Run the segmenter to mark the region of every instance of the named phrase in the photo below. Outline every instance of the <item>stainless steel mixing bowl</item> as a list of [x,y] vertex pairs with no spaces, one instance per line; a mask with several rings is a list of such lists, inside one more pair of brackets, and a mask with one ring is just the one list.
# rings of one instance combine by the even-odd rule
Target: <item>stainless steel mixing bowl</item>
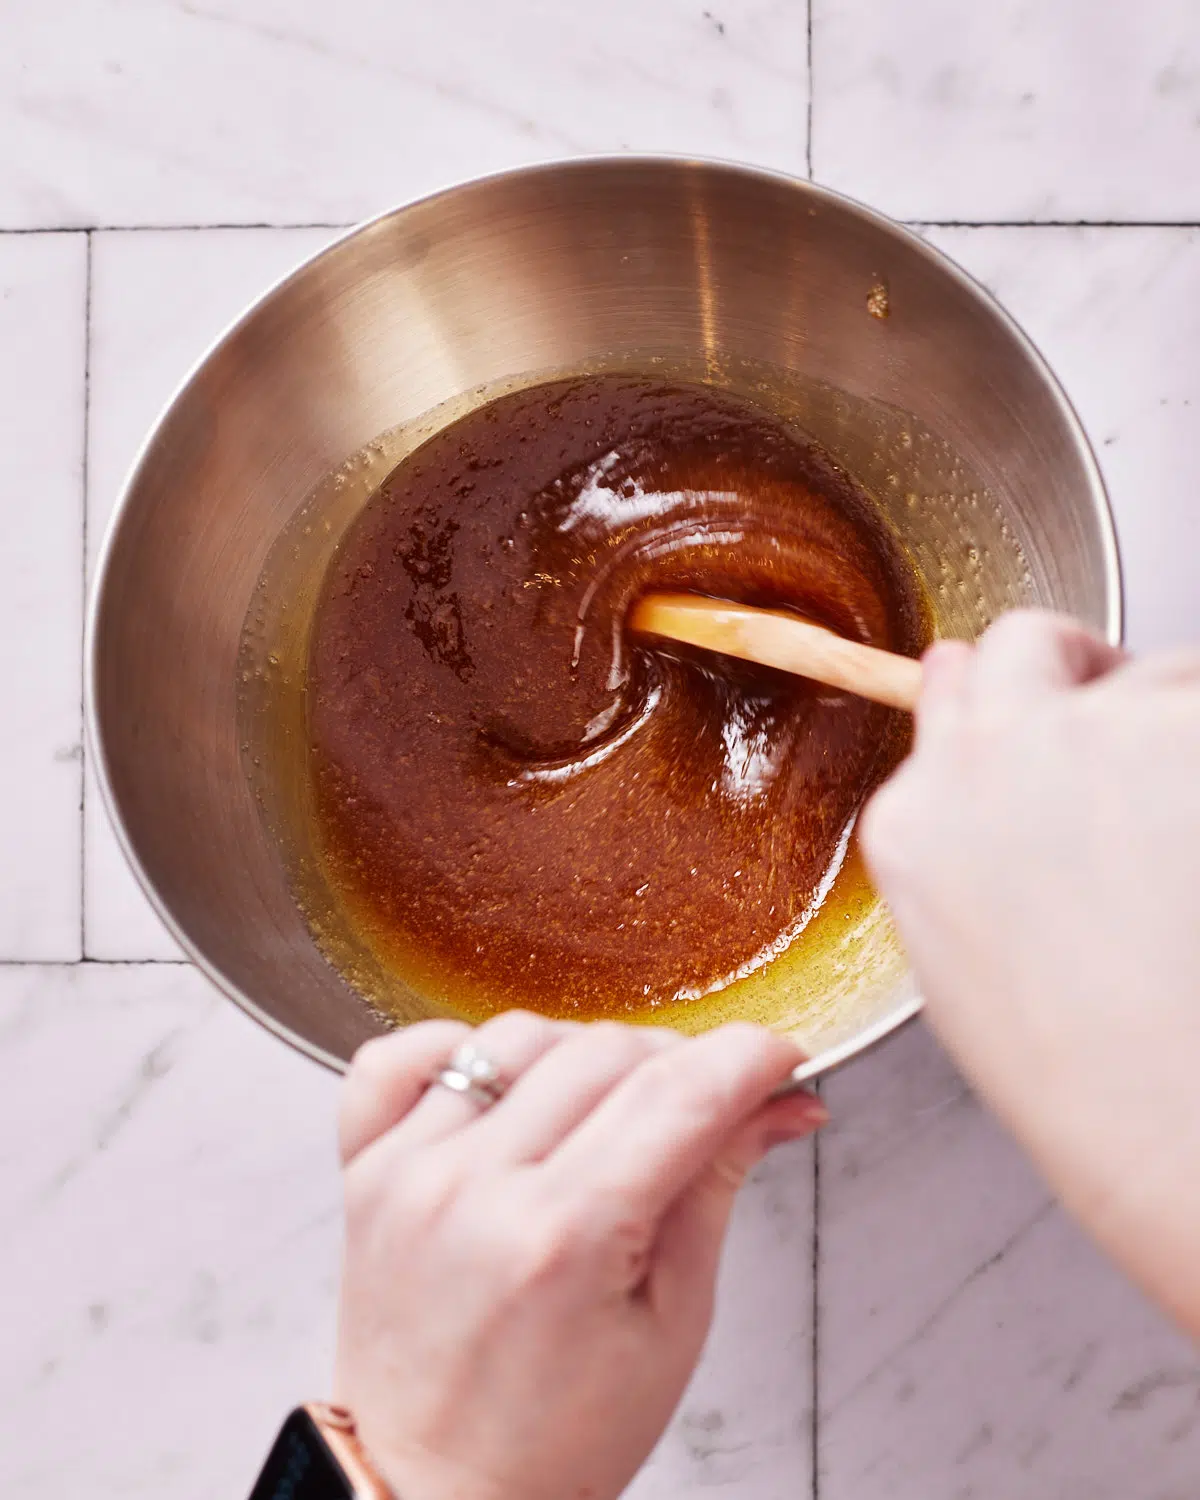
[[[1033,600],[1072,612],[1118,639],[1121,581],[1101,475],[1074,413],[1037,351],[994,301],[940,253],[880,215],[803,181],[732,166],[679,160],[621,158],[554,164],[466,184],[391,213],[350,233],[263,296],[206,355],[169,404],[136,462],[107,537],[88,623],[89,724],[97,774],[125,850],[147,893],[184,948],[229,996],[282,1037],[334,1067],[383,1024],[313,944],[239,758],[237,679],[243,626],[269,552],[301,505],[342,462],[385,431],[510,380],[606,366],[648,365],[751,390],[786,410],[877,495],[925,576],[941,632],[972,635],[1005,606]],[[919,1007],[894,941],[884,940],[854,981],[774,1019],[806,1037],[817,1067],[828,1067],[886,1035]]]

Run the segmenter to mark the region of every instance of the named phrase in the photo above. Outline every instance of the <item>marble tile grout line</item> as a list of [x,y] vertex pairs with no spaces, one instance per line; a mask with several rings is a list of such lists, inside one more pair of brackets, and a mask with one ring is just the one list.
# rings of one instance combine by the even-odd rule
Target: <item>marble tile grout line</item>
[[806,148],[806,168],[808,180],[813,180],[813,122],[814,118],[813,95],[814,72],[813,65],[813,13],[816,0],[807,0],[806,51],[807,82],[808,86],[806,115],[807,125]]
[[1192,230],[1200,228],[1200,220],[1186,219],[1171,220],[1129,219],[1004,219],[997,220],[969,219],[941,219],[916,217],[896,221],[910,228],[951,229],[1053,229],[1072,228],[1101,229],[1169,229]]
[[28,226],[0,226],[0,236],[32,236],[77,233],[178,233],[219,230],[347,230],[362,220],[334,221],[254,221],[248,220],[177,223],[71,223]]
[[[810,1500],[819,1500],[820,1484],[820,1240],[820,1195],[821,1133],[819,1129],[813,1137],[812,1172],[812,1210],[810,1308],[810,1393],[811,1411],[809,1429],[810,1455]],[[806,173],[810,182],[814,182],[814,10],[817,0],[807,0],[806,31],[807,104],[806,109]],[[820,1094],[820,1079],[813,1085],[814,1093]]]
[[194,968],[194,962],[188,958],[147,958],[133,959],[129,958],[107,959],[85,957],[78,959],[56,960],[40,959],[0,958],[0,970],[17,969],[41,969],[46,970],[83,969],[100,970],[110,968],[153,967],[170,968]]
[[80,755],[79,816],[80,820],[79,923],[79,948],[81,961],[86,959],[87,821],[86,817],[87,783],[86,684],[87,680],[86,645],[86,624],[89,594],[88,527],[89,492],[90,438],[93,265],[93,232],[89,230],[85,237],[84,364],[81,465],[81,532],[82,536],[81,563],[82,604],[80,646],[81,667],[80,688]]
[[[811,1261],[811,1367],[810,1478],[811,1500],[819,1500],[821,1474],[820,1451],[820,1350],[821,1344],[820,1293],[821,1195],[821,1130],[813,1135],[812,1191],[813,1197]],[[814,1092],[820,1096],[821,1088],[819,1078],[814,1085]]]
[[[80,234],[175,234],[207,232],[328,230],[332,233],[343,232],[378,216],[373,214],[362,219],[343,222],[311,221],[224,221],[208,223],[76,224],[70,223],[38,226],[0,227],[0,238]],[[893,219],[897,224],[916,229],[1060,229],[1064,228],[1200,230],[1200,219],[965,219],[917,217]],[[813,181],[810,163],[806,173]]]

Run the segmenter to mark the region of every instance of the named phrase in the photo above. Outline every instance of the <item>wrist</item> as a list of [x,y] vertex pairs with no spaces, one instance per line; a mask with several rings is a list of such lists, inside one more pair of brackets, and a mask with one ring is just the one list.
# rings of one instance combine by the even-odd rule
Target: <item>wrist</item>
[[385,1438],[368,1424],[365,1433],[360,1426],[360,1437],[378,1474],[389,1489],[391,1500],[502,1500],[500,1487],[462,1464],[413,1442]]

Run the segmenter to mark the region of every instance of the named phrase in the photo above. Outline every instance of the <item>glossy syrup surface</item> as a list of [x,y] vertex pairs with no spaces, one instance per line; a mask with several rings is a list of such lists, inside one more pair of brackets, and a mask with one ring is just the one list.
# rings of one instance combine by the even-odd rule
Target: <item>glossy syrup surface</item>
[[683,589],[801,612],[863,642],[915,654],[927,637],[927,616],[916,575],[871,501],[813,446],[755,404],[710,387],[600,374],[530,388],[495,400],[442,429],[395,468],[347,532],[328,572],[313,622],[308,675],[310,766],[325,875],[358,933],[388,971],[440,1004],[473,1017],[517,1003],[560,1015],[637,1017],[717,994],[770,964],[799,940],[838,880],[857,879],[850,831],[860,804],[906,749],[908,727],[901,715],[804,681],[720,657],[642,646],[623,627],[630,602],[649,588]]

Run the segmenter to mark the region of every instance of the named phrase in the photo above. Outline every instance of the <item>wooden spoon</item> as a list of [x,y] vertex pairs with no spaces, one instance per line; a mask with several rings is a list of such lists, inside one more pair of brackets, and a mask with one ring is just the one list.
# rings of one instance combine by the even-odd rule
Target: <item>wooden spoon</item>
[[910,658],[852,641],[785,611],[759,608],[698,595],[664,592],[647,594],[635,603],[627,622],[636,633],[658,636],[784,670],[895,708],[913,711],[920,691],[921,665]]

